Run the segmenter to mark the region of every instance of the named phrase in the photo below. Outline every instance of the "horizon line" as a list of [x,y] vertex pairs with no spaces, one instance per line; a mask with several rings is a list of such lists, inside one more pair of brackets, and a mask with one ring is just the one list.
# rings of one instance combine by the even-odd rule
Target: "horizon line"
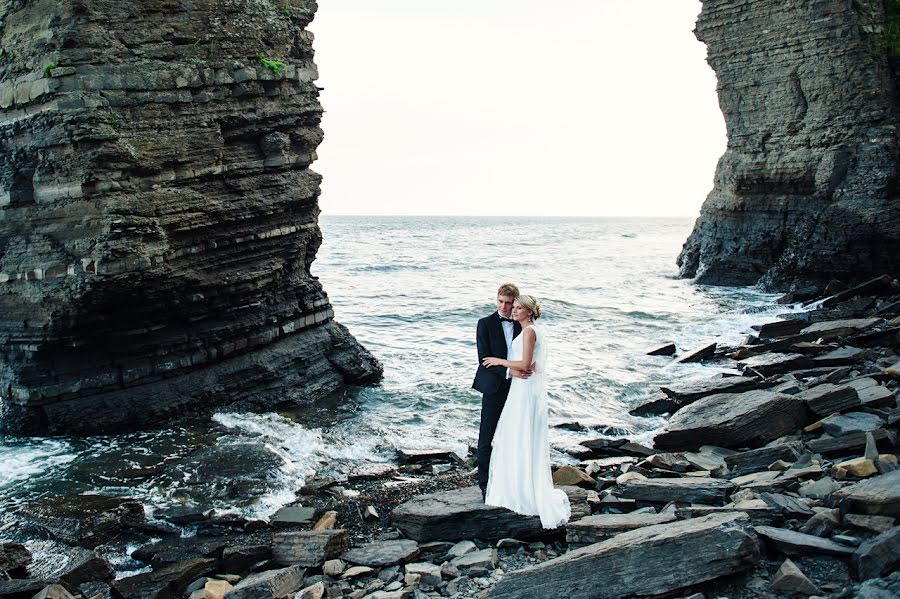
[[321,210],[320,216],[361,216],[384,217],[409,217],[413,216],[430,217],[470,217],[519,219],[524,218],[632,218],[665,219],[697,218],[700,214],[690,215],[662,215],[658,216],[640,215],[590,215],[586,214],[564,215],[531,214],[525,215],[493,214],[476,214],[472,213],[454,214],[410,213],[361,213],[341,212],[335,213]]

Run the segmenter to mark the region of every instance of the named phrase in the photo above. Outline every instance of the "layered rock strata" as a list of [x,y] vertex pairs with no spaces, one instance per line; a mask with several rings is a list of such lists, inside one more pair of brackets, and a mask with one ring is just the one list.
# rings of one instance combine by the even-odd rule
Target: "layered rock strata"
[[900,252],[900,193],[898,189],[898,58],[886,47],[884,0],[704,0],[695,35],[708,46],[708,62],[717,74],[719,100],[729,134],[727,149],[718,164],[713,189],[678,260],[682,276],[713,284],[761,284],[775,288],[794,283],[819,283],[835,278],[854,280],[885,272],[897,272],[896,257]]
[[309,168],[323,134],[311,34],[306,30],[317,4],[306,0],[199,0],[195,2],[74,0],[13,0],[0,6],[0,398],[0,430],[19,432],[92,432],[144,426],[226,404],[249,409],[266,409],[313,400],[347,385],[378,380],[382,366],[335,321],[327,295],[309,269],[321,242],[317,205],[320,177]]

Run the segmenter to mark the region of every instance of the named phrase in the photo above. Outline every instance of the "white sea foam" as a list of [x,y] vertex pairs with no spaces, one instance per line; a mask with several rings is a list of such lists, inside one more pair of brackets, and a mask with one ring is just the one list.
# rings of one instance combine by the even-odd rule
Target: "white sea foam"
[[55,439],[34,440],[28,439],[4,439],[0,436],[0,491],[21,483],[33,477],[50,474],[59,467],[73,461],[77,456],[67,441]]

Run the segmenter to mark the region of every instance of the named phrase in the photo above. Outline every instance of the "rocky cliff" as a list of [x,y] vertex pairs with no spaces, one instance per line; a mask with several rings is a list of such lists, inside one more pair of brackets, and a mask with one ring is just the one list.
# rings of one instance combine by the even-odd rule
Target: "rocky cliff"
[[0,5],[0,345],[0,428],[15,432],[107,432],[161,422],[183,414],[200,414],[224,403],[247,409],[268,409],[316,399],[343,386],[379,380],[382,366],[334,319],[329,299],[309,269],[322,239],[317,222],[320,177],[309,168],[322,135],[311,33],[305,31],[317,7],[311,0],[11,0]]
[[[898,59],[886,46],[884,0],[704,0],[695,34],[708,46],[708,60],[717,75],[720,105],[727,125],[728,147],[717,167],[713,189],[678,260],[682,276],[713,284],[761,284],[773,288],[826,281],[834,276],[848,281],[898,271],[897,258],[900,253],[900,192],[898,188]],[[888,9],[894,9],[897,0],[887,0]]]

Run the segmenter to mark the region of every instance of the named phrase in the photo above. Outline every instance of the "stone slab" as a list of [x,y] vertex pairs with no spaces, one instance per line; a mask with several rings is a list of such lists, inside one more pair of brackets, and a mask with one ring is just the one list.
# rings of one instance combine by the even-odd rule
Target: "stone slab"
[[642,527],[662,524],[675,521],[677,517],[672,513],[662,514],[650,514],[646,513],[632,514],[603,514],[587,516],[577,521],[568,523],[566,527],[566,542],[570,544],[588,544],[602,541],[617,534]]
[[661,478],[642,480],[631,480],[619,485],[614,492],[617,497],[646,502],[667,503],[671,501],[679,503],[697,503],[713,505],[722,505],[737,487],[733,482],[727,480],[699,477],[689,478]]
[[414,540],[400,539],[385,541],[376,541],[357,547],[352,548],[341,556],[344,561],[358,565],[378,568],[405,563],[417,557],[419,553],[418,543]]
[[900,516],[900,469],[892,472],[871,478],[842,489],[836,492],[835,496],[850,503],[852,511],[866,514],[887,516],[896,518]]
[[[420,542],[440,540],[452,541],[476,538],[487,540],[497,540],[507,537],[520,539],[543,538],[549,533],[542,528],[539,517],[520,516],[506,509],[484,505],[478,486],[464,488],[421,495],[397,507],[391,514],[392,523],[410,538]],[[569,497],[572,510],[572,521],[590,514],[590,509],[587,503],[587,490],[577,487],[560,487]]]
[[551,597],[565,599],[593,599],[599,597],[650,596],[662,594],[751,568],[759,559],[759,546],[746,515],[733,513],[715,515],[646,527],[622,533],[605,541],[577,549],[538,565],[508,573],[489,593],[488,597],[508,599],[533,599],[537,597]]
[[861,401],[857,392],[853,387],[846,385],[826,384],[817,385],[794,396],[805,403],[808,409],[821,418],[837,412],[841,412],[860,405]]
[[797,532],[791,530],[766,526],[756,526],[754,528],[758,534],[766,539],[787,555],[827,555],[841,557],[849,557],[853,552],[853,548],[816,536]]

